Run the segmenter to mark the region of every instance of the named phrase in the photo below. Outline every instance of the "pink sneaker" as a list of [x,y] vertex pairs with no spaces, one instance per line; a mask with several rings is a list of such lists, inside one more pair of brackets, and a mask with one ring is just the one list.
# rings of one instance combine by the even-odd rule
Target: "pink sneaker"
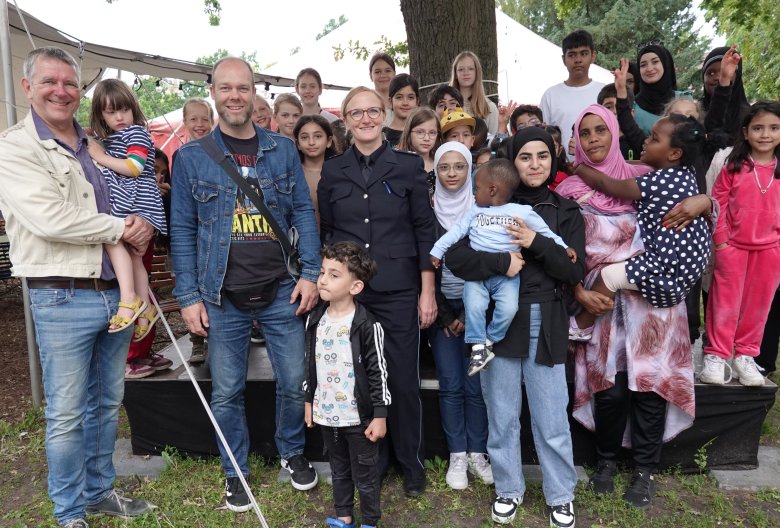
[[582,329],[578,327],[575,316],[570,316],[569,336],[569,340],[579,342],[588,342],[591,340],[594,326]]
[[152,375],[156,372],[152,367],[142,362],[144,360],[135,361],[126,363],[125,372],[125,379],[141,379]]
[[168,369],[172,366],[173,362],[158,353],[153,352],[146,358],[141,358],[136,361],[144,364],[149,366],[155,371],[159,371]]

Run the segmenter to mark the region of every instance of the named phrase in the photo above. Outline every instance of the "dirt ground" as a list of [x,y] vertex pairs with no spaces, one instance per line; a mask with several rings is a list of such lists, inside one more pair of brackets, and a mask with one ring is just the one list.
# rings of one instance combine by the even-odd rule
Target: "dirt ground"
[[24,329],[24,316],[20,282],[15,279],[0,282],[0,311],[2,323],[0,327],[0,365],[4,365],[0,373],[0,418],[14,423],[29,410],[31,401],[30,379],[29,372],[26,335]]

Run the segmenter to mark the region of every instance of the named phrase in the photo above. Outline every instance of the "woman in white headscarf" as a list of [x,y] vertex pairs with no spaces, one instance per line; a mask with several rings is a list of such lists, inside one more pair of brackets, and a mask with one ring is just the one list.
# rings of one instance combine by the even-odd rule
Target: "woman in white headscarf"
[[[489,485],[493,483],[492,471],[486,455],[488,433],[486,408],[482,397],[479,374],[471,377],[467,373],[469,361],[464,340],[465,313],[462,298],[464,281],[451,273],[445,263],[436,274],[437,322],[428,329],[428,335],[436,365],[439,387],[439,402],[442,425],[450,454],[449,468],[446,477],[447,484],[454,489],[465,489],[468,484],[468,474],[469,470]],[[437,238],[450,229],[474,204],[471,173],[472,155],[464,145],[458,142],[448,142],[439,147],[434,155],[435,188],[433,199],[434,210],[438,224]]]

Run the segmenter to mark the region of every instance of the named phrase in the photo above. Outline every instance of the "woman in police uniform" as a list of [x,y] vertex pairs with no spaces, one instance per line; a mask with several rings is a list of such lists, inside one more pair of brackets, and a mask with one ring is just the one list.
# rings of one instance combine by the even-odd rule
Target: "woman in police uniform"
[[[323,244],[351,239],[366,248],[378,264],[378,271],[358,300],[371,311],[384,328],[385,352],[392,403],[388,419],[388,430],[395,454],[403,469],[405,493],[410,496],[420,495],[425,487],[422,406],[419,394],[419,329],[427,327],[435,320],[434,275],[429,259],[429,253],[435,240],[433,211],[430,206],[423,162],[417,154],[393,151],[381,135],[385,116],[385,101],[377,92],[365,87],[356,87],[348,93],[342,104],[341,112],[347,129],[353,136],[353,147],[325,162],[318,190]],[[387,449],[383,449],[382,464],[386,466]]]

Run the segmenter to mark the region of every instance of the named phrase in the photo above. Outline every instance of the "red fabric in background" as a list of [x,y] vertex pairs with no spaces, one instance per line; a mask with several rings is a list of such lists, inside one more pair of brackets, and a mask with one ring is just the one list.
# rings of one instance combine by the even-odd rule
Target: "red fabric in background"
[[[128,353],[128,362],[142,358],[149,357],[151,351],[151,347],[154,341],[156,334],[156,328],[153,328],[145,338],[139,342],[131,342]],[[149,245],[147,251],[143,257],[143,263],[147,273],[150,273],[155,249],[153,241]]]

